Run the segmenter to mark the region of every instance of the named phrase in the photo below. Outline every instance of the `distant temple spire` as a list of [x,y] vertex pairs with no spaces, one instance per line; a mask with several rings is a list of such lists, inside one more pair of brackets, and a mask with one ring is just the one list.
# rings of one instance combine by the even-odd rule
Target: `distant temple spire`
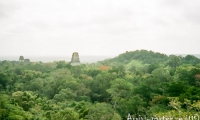
[[19,62],[24,62],[24,57],[22,56],[19,57]]
[[79,54],[76,52],[75,51],[72,55],[71,62],[72,67],[73,66],[80,65]]

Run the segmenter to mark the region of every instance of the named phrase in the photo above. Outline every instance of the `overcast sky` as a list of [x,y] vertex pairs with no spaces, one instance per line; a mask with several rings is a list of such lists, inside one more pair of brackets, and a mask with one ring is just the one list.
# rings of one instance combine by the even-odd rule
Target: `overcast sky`
[[139,49],[144,49],[167,54],[200,54],[200,0],[118,0],[0,0],[0,56],[17,56],[21,55],[28,56],[59,56],[72,55],[73,52],[77,52],[81,55],[110,55],[114,56],[127,51],[133,51]]

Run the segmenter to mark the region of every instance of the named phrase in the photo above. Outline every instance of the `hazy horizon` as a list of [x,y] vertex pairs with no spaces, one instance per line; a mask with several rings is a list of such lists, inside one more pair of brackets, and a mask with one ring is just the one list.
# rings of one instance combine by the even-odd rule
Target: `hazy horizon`
[[[25,59],[30,59],[31,62],[40,62],[38,61],[45,62],[61,61],[63,60],[67,62],[70,62],[71,60],[71,56],[67,55],[65,56],[24,56]],[[83,63],[92,63],[100,61],[111,58],[118,57],[116,56],[97,56],[89,55],[91,56],[87,55],[87,56],[82,55],[80,56],[79,54],[80,62]],[[0,61],[6,60],[13,61],[17,61],[19,60],[19,56],[0,56]],[[200,54],[165,54],[169,56],[170,55],[175,55],[180,56],[178,55],[185,57],[183,56],[189,55],[193,55],[200,59]]]
[[[70,62],[71,60],[71,56],[24,56],[25,59],[30,59],[31,62],[40,62],[38,61],[45,62],[61,61],[63,60],[67,62]],[[82,63],[91,63],[103,60],[110,58],[116,57],[114,56],[79,56],[81,64]],[[0,61],[4,60],[17,61],[19,60],[19,56],[0,56]]]

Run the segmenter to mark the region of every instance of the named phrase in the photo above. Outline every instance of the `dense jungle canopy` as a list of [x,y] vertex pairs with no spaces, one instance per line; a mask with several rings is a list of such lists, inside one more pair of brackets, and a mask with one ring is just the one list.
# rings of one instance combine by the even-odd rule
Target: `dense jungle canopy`
[[129,113],[133,119],[139,116],[154,117],[170,116],[173,117],[182,117],[199,114],[200,108],[200,59],[192,55],[180,56],[163,54],[145,50],[138,50],[136,51],[128,51],[113,58],[89,64],[82,64],[78,66],[71,66],[69,62],[63,61],[57,61],[44,63],[42,62],[36,62],[24,63],[17,61],[0,61],[0,120],[122,120],[126,120]]

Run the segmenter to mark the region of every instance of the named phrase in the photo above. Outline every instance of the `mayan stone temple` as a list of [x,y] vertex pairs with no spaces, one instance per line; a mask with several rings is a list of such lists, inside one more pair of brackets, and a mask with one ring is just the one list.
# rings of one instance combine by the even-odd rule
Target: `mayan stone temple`
[[22,56],[19,57],[19,62],[24,62],[24,57]]
[[26,63],[30,63],[30,59],[26,59],[22,56],[19,57],[19,62]]
[[73,66],[80,65],[79,54],[76,52],[74,52],[71,59],[71,65]]

